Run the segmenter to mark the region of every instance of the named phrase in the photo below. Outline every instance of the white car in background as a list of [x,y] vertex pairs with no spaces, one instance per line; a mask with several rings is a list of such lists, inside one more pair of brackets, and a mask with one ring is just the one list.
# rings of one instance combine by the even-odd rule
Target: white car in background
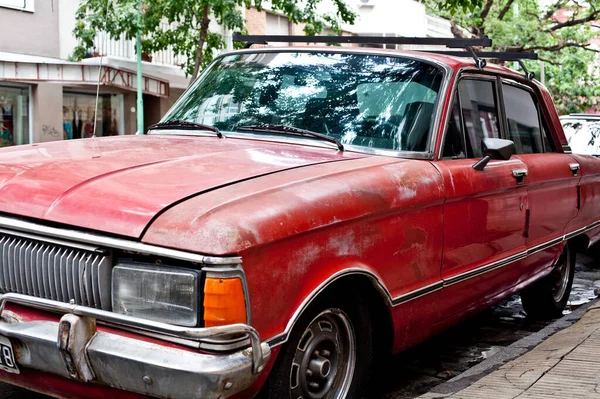
[[560,117],[561,122],[566,137],[573,153],[600,156],[600,114],[571,114],[569,115]]

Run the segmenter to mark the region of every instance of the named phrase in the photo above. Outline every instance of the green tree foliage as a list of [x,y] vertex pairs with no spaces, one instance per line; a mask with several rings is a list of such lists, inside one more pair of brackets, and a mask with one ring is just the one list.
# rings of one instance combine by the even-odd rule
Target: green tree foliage
[[[452,2],[440,2],[436,0],[424,0],[429,12],[451,20],[453,34],[458,37],[479,36],[487,35],[492,39],[494,50],[519,52],[536,51],[544,63],[545,83],[552,94],[560,113],[585,112],[588,108],[596,106],[600,103],[600,58],[597,49],[590,46],[589,41],[596,37],[600,37],[600,29],[594,26],[594,21],[600,20],[600,0],[579,1],[575,0],[555,0],[551,2],[534,0],[449,0]],[[528,61],[526,66],[540,77],[540,61]]]
[[[142,51],[149,54],[172,47],[175,54],[184,56],[188,61],[183,67],[193,80],[201,69],[211,61],[216,50],[224,48],[223,36],[210,30],[210,23],[215,22],[231,31],[245,32],[245,24],[243,13],[243,8],[255,7],[262,11],[263,0],[142,0],[143,19],[141,23],[142,38]],[[129,39],[134,39],[138,30],[137,13],[137,0],[82,0],[77,13],[77,23],[73,33],[80,42],[74,53],[75,58],[83,58],[93,47],[95,34],[100,31],[105,31],[113,38],[119,38],[123,34]],[[307,0],[300,2],[293,0],[271,0],[271,9],[275,12],[282,12],[292,23],[304,24],[304,32],[308,35],[318,34],[326,28],[339,32],[342,23],[354,23],[356,15],[344,0],[332,0],[335,11],[330,14],[320,14],[318,8],[322,0]]]

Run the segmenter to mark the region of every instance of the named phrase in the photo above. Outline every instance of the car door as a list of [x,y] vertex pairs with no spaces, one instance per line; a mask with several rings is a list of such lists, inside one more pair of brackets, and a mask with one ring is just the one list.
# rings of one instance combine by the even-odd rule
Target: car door
[[577,215],[579,199],[578,186],[580,180],[579,165],[573,157],[557,149],[543,119],[540,106],[533,90],[527,86],[508,80],[503,80],[501,86],[502,97],[504,104],[507,138],[515,143],[515,156],[526,164],[527,175],[523,177],[523,184],[527,189],[528,199],[526,211],[527,215],[527,228],[525,232],[525,242],[527,249],[527,257],[524,261],[523,270],[520,280],[524,280],[552,265],[560,253],[567,224]]
[[439,318],[444,319],[473,308],[484,299],[490,298],[510,287],[518,277],[525,241],[523,234],[525,227],[526,189],[518,183],[515,174],[523,173],[526,168],[524,162],[517,158],[501,161],[492,160],[481,172],[472,167],[482,156],[481,142],[483,138],[501,138],[503,126],[500,121],[498,81],[495,77],[470,75],[460,79],[455,90],[452,114],[449,119],[440,160],[435,162],[443,178],[446,197],[444,207],[444,250],[441,268],[441,274],[444,284],[440,297]]

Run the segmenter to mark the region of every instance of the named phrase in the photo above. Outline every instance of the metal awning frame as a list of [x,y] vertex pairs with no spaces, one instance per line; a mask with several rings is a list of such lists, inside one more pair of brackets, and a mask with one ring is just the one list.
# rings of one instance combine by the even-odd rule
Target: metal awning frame
[[[102,66],[72,62],[52,63],[42,63],[11,61],[0,60],[0,81],[34,82],[42,82],[68,84],[100,85],[114,87],[131,91],[137,91],[136,72],[121,68],[117,68],[110,66]],[[170,86],[168,81],[149,76],[143,76],[143,90],[144,94],[162,97],[170,97]]]

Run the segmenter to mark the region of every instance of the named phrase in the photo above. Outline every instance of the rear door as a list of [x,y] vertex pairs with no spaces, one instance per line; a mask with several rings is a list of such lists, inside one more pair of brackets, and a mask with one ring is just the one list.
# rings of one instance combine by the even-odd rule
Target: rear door
[[525,279],[552,265],[561,251],[566,226],[577,214],[579,204],[578,189],[580,165],[569,155],[558,151],[547,128],[538,102],[534,92],[528,87],[509,80],[503,80],[501,85],[502,97],[504,101],[505,118],[507,137],[515,143],[515,158],[521,159],[526,165],[527,175],[523,177],[523,184],[528,189],[527,214],[527,227],[524,234],[528,257],[524,260],[524,268],[520,280]]
[[498,138],[503,137],[499,99],[499,81],[496,77],[481,75],[469,75],[462,78],[458,83],[443,145],[441,160],[434,162],[443,177],[446,198],[444,206],[444,250],[441,272],[444,283],[440,300],[440,320],[468,310],[512,286],[519,277],[525,245],[524,233],[526,218],[526,189],[514,175],[526,171],[526,165],[518,157],[505,161],[492,161],[481,171],[473,170],[472,165],[482,158],[481,142],[483,138]]

